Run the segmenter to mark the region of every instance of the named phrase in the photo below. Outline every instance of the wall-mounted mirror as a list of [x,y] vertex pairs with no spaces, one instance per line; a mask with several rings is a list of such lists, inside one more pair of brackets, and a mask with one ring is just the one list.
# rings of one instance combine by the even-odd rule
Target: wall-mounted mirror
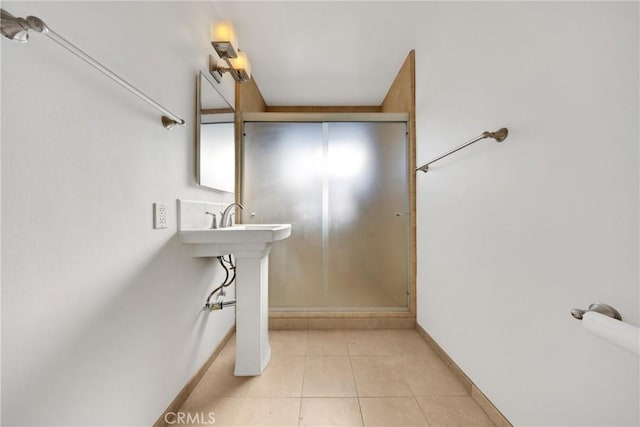
[[196,173],[198,185],[226,192],[235,192],[235,155],[234,110],[230,104],[217,89],[217,84],[213,79],[209,79],[204,73],[200,72],[197,81],[197,120],[199,124],[196,137]]

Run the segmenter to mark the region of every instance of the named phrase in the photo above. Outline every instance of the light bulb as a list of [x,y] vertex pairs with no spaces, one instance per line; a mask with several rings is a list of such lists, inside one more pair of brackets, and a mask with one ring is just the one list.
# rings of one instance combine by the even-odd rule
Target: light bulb
[[241,74],[242,80],[249,80],[251,77],[251,65],[249,60],[245,52],[239,51],[236,58],[231,58],[230,61],[233,68]]
[[220,57],[221,58],[235,58],[237,54],[237,38],[232,24],[227,21],[223,21],[211,26],[211,41],[212,45]]

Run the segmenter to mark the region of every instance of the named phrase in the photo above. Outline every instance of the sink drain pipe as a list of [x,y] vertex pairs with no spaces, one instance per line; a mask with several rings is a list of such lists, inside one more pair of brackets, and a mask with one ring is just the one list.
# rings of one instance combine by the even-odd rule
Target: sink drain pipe
[[[218,256],[217,258],[225,271],[225,278],[222,284],[211,292],[208,297],[203,308],[204,311],[210,311],[221,310],[225,307],[236,305],[236,299],[229,300],[225,301],[224,298],[226,295],[225,288],[232,284],[235,280],[236,273],[235,272],[236,266],[231,254],[229,254],[227,259],[223,256]],[[212,299],[217,292],[218,294],[215,302],[211,302]],[[234,272],[230,280],[229,278],[230,271]],[[229,265],[227,268],[227,262]]]

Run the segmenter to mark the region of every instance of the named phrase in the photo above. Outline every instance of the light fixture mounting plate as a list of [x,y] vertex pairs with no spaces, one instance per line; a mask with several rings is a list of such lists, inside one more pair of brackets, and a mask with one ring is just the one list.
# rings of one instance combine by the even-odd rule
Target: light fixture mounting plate
[[230,41],[212,41],[211,43],[218,56],[223,59],[228,58],[237,58],[237,53],[233,45]]

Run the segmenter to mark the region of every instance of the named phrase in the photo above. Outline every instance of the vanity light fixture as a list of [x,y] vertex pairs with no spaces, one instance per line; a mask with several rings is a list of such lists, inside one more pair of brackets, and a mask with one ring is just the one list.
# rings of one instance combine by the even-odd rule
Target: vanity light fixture
[[214,79],[219,83],[221,82],[223,73],[229,72],[236,82],[248,81],[251,77],[251,66],[246,53],[241,51],[237,45],[237,40],[233,26],[230,22],[220,22],[211,27],[211,43],[214,49],[220,58],[227,63],[227,67],[221,66],[215,58],[210,55],[210,61],[209,70]]

